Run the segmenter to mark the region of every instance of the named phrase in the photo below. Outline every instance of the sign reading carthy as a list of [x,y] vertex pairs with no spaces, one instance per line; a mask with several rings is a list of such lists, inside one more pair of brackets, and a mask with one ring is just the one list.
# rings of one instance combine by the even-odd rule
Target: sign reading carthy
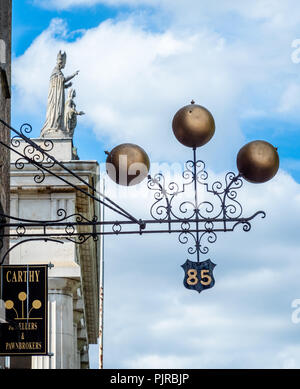
[[47,346],[47,331],[48,279],[48,265],[24,265],[6,266],[0,266],[0,299],[4,301],[6,313],[6,323],[0,323],[0,356],[33,355],[47,355],[48,351]]

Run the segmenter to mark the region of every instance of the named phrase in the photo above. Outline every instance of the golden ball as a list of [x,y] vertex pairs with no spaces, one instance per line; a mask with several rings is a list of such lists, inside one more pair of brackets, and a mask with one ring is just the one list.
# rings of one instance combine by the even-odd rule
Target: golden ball
[[18,296],[19,300],[21,301],[25,301],[27,298],[27,294],[24,292],[20,292]]
[[279,168],[279,158],[277,150],[274,146],[269,143],[265,141],[260,140],[256,140],[249,143],[242,147],[238,154],[237,159],[237,167],[239,172],[244,179],[252,183],[263,183],[268,181],[273,178],[276,174]]
[[127,144],[122,144],[114,148],[110,153],[106,152],[108,156],[106,162],[106,167],[107,173],[111,179],[115,182],[120,185],[127,186],[132,186],[138,184],[144,180],[147,176],[149,172],[150,166],[150,162],[149,158],[147,154],[140,146],[133,144],[125,143]]
[[180,109],[175,115],[173,119],[172,126],[174,134],[178,141],[184,145],[188,147],[196,148],[204,145],[211,140],[215,132],[215,122],[213,117],[211,113],[204,107],[199,105],[195,105],[192,100],[192,103]]
[[42,305],[41,301],[39,300],[34,300],[32,304],[32,307],[35,309],[40,309]]
[[14,302],[10,300],[7,300],[5,303],[5,308],[8,310],[12,309],[14,306]]

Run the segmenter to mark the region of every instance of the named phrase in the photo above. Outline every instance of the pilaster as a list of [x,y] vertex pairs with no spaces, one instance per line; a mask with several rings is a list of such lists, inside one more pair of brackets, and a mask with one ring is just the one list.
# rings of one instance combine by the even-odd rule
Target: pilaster
[[75,369],[78,364],[76,360],[76,353],[74,353],[74,326],[73,303],[73,296],[80,284],[79,280],[67,278],[49,278],[49,353],[54,355],[50,357],[33,357],[32,369],[44,368],[45,369]]

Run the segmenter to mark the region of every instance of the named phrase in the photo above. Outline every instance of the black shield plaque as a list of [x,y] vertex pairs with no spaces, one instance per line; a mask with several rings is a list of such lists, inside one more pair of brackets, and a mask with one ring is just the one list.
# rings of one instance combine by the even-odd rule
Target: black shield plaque
[[0,325],[0,356],[35,355],[47,355],[47,334],[48,289],[48,265],[14,265],[10,266],[0,266],[0,298],[4,303],[5,307],[6,323]]
[[184,286],[188,289],[195,290],[199,292],[199,293],[206,289],[212,288],[215,284],[215,280],[213,275],[213,271],[216,265],[209,259],[202,262],[194,262],[187,260],[185,264],[181,266],[185,272],[184,282],[183,280]]

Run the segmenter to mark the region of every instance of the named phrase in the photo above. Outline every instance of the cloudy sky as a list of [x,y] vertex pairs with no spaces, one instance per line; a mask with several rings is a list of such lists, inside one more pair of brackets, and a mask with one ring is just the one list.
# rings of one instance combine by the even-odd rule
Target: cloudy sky
[[[237,231],[221,235],[202,260],[211,259],[217,266],[214,272],[216,281],[215,287],[200,294],[184,288],[182,264],[188,259],[195,260],[187,251],[187,245],[179,244],[177,235],[114,237],[105,239],[105,289],[104,368],[300,368],[300,326],[296,310],[300,297],[300,245],[299,241],[300,185],[300,48],[300,2],[295,0],[225,0],[19,0],[14,2],[13,23],[13,125],[18,128],[23,122],[30,122],[34,128],[32,136],[37,138],[44,123],[49,80],[59,49],[67,52],[66,76],[81,70],[74,83],[77,92],[76,107],[87,114],[80,119],[74,138],[81,160],[98,160],[102,167],[105,159],[104,151],[126,142],[139,144],[148,152],[153,169],[164,169],[171,179],[191,156],[191,150],[179,144],[173,136],[171,125],[173,117],[178,109],[194,100],[211,111],[216,121],[216,134],[209,144],[198,150],[198,157],[205,161],[212,181],[223,178],[228,170],[236,171],[236,155],[242,145],[252,140],[263,139],[278,147],[281,162],[278,174],[272,181],[261,185],[245,184],[239,193],[246,217],[261,209],[267,213],[266,219],[255,218],[250,232]],[[139,218],[149,216],[150,197],[144,182],[134,190],[118,190],[110,180],[105,179],[107,192]],[[92,366],[97,368],[97,347],[91,347]]]

